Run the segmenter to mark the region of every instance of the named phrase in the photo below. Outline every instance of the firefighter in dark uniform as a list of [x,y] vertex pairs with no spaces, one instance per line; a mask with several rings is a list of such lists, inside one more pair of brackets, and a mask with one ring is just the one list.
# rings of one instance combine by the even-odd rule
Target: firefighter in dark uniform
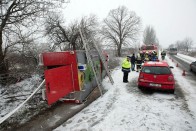
[[166,55],[166,53],[167,52],[163,51],[161,53],[162,60],[164,60]]
[[128,75],[130,71],[131,66],[130,57],[131,56],[128,56],[123,60],[122,65],[122,72],[124,73],[123,78],[123,82],[126,83],[128,82]]
[[135,71],[135,64],[136,60],[134,52],[133,55],[131,57],[131,70],[134,71]]
[[152,57],[151,61],[157,61],[158,60],[156,51],[153,51],[152,53]]
[[138,54],[136,58],[136,64],[137,62],[136,66],[137,70],[136,69],[137,72],[141,70],[142,60],[141,56],[138,52]]

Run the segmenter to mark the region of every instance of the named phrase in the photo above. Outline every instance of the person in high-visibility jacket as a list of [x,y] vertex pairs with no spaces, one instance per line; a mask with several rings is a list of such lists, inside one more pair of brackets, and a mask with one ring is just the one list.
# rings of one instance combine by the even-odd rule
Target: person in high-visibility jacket
[[123,78],[123,82],[126,83],[128,82],[128,75],[130,71],[131,66],[130,57],[131,56],[128,56],[123,60],[122,65],[122,72],[124,73]]

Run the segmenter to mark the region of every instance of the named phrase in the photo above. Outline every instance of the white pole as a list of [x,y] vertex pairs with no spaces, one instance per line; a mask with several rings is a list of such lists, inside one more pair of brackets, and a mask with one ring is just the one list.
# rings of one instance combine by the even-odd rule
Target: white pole
[[0,124],[4,122],[6,120],[12,115],[20,109],[29,99],[31,99],[34,94],[42,87],[45,82],[45,79],[44,79],[37,89],[22,103],[16,108],[9,113],[4,116],[4,117],[0,119]]

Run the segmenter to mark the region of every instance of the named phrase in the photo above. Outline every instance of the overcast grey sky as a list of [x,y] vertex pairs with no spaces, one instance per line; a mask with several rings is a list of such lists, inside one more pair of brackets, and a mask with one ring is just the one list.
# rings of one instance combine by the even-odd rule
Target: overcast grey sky
[[119,6],[125,5],[130,11],[135,11],[137,15],[141,17],[143,26],[143,30],[147,25],[152,25],[155,30],[160,43],[163,47],[167,47],[168,45],[173,43],[178,40],[182,40],[186,37],[189,37],[193,39],[194,43],[196,43],[196,0],[70,0],[70,2],[64,10],[64,16],[68,23],[73,20],[80,18],[83,16],[87,16],[91,14],[96,14],[100,21],[107,17],[108,14],[111,9],[115,9]]

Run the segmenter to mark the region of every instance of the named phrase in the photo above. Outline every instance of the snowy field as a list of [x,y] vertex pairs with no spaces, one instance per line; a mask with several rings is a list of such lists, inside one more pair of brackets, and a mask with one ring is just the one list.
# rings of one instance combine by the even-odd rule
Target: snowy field
[[137,84],[137,80],[139,73],[135,72],[131,72],[129,75],[129,83],[122,83],[123,73],[121,72],[121,68],[117,68],[112,72],[112,76],[114,80],[115,84],[111,85],[107,77],[105,80],[104,78],[103,85],[108,91],[101,97],[95,101],[89,106],[60,126],[54,130],[57,131],[63,131],[67,130],[72,131],[80,131],[78,130],[87,131],[145,131],[150,130],[156,131],[160,130],[181,131],[196,131],[196,95],[195,97],[196,92],[195,81],[186,80],[186,76],[182,76],[182,70],[175,66],[176,64],[171,61],[167,56],[165,61],[168,61],[169,65],[175,67],[172,70],[174,74],[176,82],[176,90],[174,94],[172,94],[161,92],[146,92],[138,89]]

